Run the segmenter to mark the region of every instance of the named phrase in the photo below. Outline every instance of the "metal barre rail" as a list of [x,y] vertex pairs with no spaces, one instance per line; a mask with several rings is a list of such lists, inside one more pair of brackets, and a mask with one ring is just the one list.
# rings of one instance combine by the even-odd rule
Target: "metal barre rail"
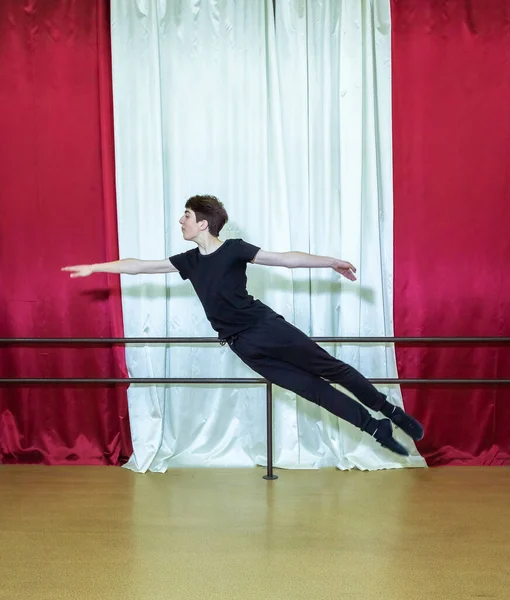
[[[272,383],[263,378],[8,378],[0,378],[0,384],[15,385],[65,384],[156,384],[229,384],[241,385],[264,384],[266,388],[267,461],[267,472],[263,479],[272,480],[279,478],[273,473],[273,416]],[[92,344],[96,345],[111,344],[207,344],[220,342],[217,338],[206,337],[184,338],[173,338],[0,338],[0,345]],[[444,343],[510,343],[510,338],[502,337],[428,337],[424,338],[408,337],[311,337],[315,342],[358,343]],[[510,380],[502,379],[413,379],[388,378],[371,378],[371,382],[377,384],[465,384],[473,385],[488,384],[510,384]]]
[[[156,338],[152,337],[140,338],[130,337],[132,338],[0,338],[0,345],[55,344],[168,344],[198,344],[219,343],[219,339],[214,337],[182,337]],[[506,344],[510,343],[510,337],[310,337],[315,342],[350,343],[454,343],[458,342],[465,343],[487,343]]]
[[[58,384],[62,383],[83,384],[163,384],[169,383],[182,384],[253,384],[271,383],[263,378],[0,378],[0,384]],[[396,384],[421,385],[425,384],[436,385],[450,384],[455,385],[463,384],[480,385],[486,384],[491,385],[501,384],[506,385],[510,384],[510,379],[425,379],[375,378],[367,378],[372,384]]]

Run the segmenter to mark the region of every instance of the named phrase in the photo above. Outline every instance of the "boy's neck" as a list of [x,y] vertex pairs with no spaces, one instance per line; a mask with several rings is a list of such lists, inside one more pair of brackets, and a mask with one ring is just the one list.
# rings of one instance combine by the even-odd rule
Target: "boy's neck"
[[199,248],[199,252],[204,255],[210,254],[219,248],[223,243],[220,239],[209,234],[200,239],[195,240]]

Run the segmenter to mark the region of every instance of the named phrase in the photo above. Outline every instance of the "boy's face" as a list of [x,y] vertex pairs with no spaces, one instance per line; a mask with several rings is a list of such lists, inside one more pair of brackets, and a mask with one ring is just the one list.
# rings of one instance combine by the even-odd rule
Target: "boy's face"
[[185,209],[184,215],[180,218],[179,222],[181,225],[181,229],[183,236],[184,240],[194,240],[198,236],[200,232],[207,228],[207,221],[201,221],[197,223],[195,214],[193,210],[189,209]]

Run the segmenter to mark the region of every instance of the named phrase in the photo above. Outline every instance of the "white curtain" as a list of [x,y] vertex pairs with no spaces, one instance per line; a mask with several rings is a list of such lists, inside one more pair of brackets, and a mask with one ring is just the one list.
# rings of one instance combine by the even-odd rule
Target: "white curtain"
[[[112,0],[112,45],[120,257],[162,258],[194,247],[182,240],[178,223],[187,197],[202,193],[216,194],[225,204],[231,219],[219,238],[240,237],[269,251],[297,250],[344,258],[359,266],[359,282],[353,285],[329,270],[289,270],[249,265],[249,291],[312,336],[392,336],[392,221],[390,41],[389,0],[277,0],[275,19],[271,0]],[[134,453],[126,467],[136,471],[163,471],[174,466],[238,466],[265,465],[265,391],[263,386],[154,386],[131,386],[128,395]],[[275,387],[275,466],[290,468],[328,467],[373,469],[426,465],[408,438],[400,438],[412,449],[412,457],[400,459],[348,424],[287,391]],[[176,275],[121,277],[126,337],[215,336],[190,285]],[[255,375],[226,346],[127,346],[128,369],[131,377],[251,377]],[[396,377],[395,355],[392,346],[329,345],[325,348],[371,377]],[[398,387],[385,390],[396,404],[403,405]]]

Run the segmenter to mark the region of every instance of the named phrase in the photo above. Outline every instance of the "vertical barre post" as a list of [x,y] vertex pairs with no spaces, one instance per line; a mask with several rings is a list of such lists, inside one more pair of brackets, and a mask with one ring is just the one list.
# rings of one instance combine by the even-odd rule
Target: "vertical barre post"
[[267,480],[274,480],[278,478],[277,476],[273,474],[273,422],[272,407],[272,384],[268,381],[266,384],[266,413],[267,435],[267,474],[263,478]]

